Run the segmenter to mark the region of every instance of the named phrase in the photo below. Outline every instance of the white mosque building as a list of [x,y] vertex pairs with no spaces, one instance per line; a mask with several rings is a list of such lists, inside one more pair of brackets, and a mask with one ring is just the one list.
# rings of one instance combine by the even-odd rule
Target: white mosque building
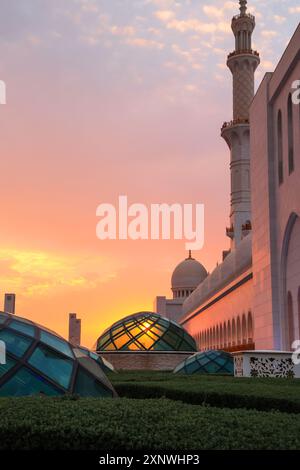
[[240,0],[240,14],[232,19],[232,28],[235,38],[235,49],[228,57],[227,64],[233,76],[233,119],[223,125],[221,133],[230,150],[231,192],[230,224],[226,231],[231,243],[230,251],[224,252],[223,261],[211,274],[191,256],[178,265],[172,276],[173,300],[158,296],[155,300],[155,311],[180,323],[196,340],[200,350],[221,349],[230,351],[253,350],[273,350],[290,351],[294,340],[300,339],[300,105],[293,102],[294,84],[300,77],[300,23],[274,72],[266,74],[255,96],[254,91],[255,72],[260,62],[259,54],[252,49],[252,36],[255,26],[255,17],[247,12],[247,0]]

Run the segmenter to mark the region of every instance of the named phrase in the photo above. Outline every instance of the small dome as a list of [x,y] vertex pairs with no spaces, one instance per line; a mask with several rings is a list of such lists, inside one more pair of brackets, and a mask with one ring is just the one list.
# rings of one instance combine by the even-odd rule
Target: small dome
[[97,341],[97,352],[106,351],[188,351],[195,352],[197,349],[195,341],[181,326],[174,322],[157,314],[150,312],[142,312],[126,317],[114,324],[101,335]]
[[171,282],[172,286],[172,290],[183,289],[195,289],[200,283],[204,281],[208,274],[206,270],[202,264],[193,258],[190,252],[190,256],[179,264],[175,269],[173,273]]
[[40,395],[57,396],[69,393],[87,397],[112,397],[117,395],[103,371],[104,365],[84,349],[74,347],[62,337],[51,331],[29,320],[10,314],[0,312],[0,346],[5,344],[5,364],[0,363],[0,397],[15,396],[25,396]]
[[209,351],[199,352],[195,354],[188,358],[180,364],[175,368],[174,373],[189,374],[211,374],[230,375],[234,375],[234,371],[233,356],[225,351],[211,350]]

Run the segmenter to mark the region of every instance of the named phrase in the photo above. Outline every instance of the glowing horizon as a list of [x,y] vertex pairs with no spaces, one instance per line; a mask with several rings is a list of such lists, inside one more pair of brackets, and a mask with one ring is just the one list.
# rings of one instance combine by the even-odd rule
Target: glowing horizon
[[[7,84],[7,104],[1,107],[1,183],[2,217],[0,253],[1,297],[6,292],[15,292],[17,296],[16,312],[56,331],[66,337],[68,329],[68,314],[75,311],[82,320],[82,344],[91,347],[102,331],[120,318],[138,311],[152,310],[155,295],[171,296],[170,283],[172,271],[186,256],[183,241],[101,241],[96,238],[96,207],[103,202],[115,204],[120,193],[127,195],[130,201],[147,205],[161,203],[205,203],[205,244],[203,250],[192,253],[210,272],[230,245],[224,231],[229,219],[229,152],[220,136],[220,125],[232,118],[231,75],[226,66],[226,56],[235,47],[230,25],[232,16],[238,13],[238,1],[160,0],[109,0],[45,0],[41,3],[31,0],[21,4],[18,0],[3,0],[1,20],[2,36],[0,43],[0,78]],[[254,48],[259,51],[262,61],[256,76],[258,85],[265,73],[274,69],[299,21],[300,9],[296,0],[248,0],[249,11],[255,14],[257,26],[254,35]]]

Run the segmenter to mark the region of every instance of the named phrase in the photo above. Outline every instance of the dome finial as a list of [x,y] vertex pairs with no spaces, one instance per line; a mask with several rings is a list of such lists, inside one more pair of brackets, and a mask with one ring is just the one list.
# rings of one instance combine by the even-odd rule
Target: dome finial
[[241,15],[245,15],[247,10],[247,0],[239,0],[240,5],[240,9]]
[[189,260],[193,259],[192,256],[192,252],[193,251],[189,250],[189,254],[188,258],[185,259]]

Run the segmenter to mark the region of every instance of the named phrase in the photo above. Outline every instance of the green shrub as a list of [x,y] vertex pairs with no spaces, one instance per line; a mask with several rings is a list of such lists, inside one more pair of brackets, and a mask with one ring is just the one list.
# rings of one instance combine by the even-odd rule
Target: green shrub
[[25,449],[38,450],[73,450],[78,449],[104,451],[163,450],[240,449],[300,449],[300,415],[272,412],[267,413],[255,411],[222,409],[210,407],[189,405],[164,399],[153,400],[103,399],[90,399],[66,400],[59,398],[11,398],[9,399],[0,399],[0,414],[1,418],[0,435],[0,450],[21,450]]
[[255,379],[209,376],[176,376],[172,374],[150,373],[137,373],[129,372],[120,374],[113,379],[114,385],[119,395],[123,397],[134,398],[157,398],[164,397],[192,404],[207,404],[218,407],[239,408],[255,409],[263,411],[277,410],[290,413],[300,413],[300,380],[284,379]]
[[255,409],[261,411],[267,411],[276,410],[289,413],[300,413],[300,403],[295,402],[287,399],[273,398],[261,396],[244,395],[225,393],[198,391],[193,391],[173,388],[166,386],[156,386],[144,384],[125,384],[120,384],[115,387],[118,394],[121,397],[140,399],[166,398],[179,401],[190,404],[207,405],[224,408],[238,408]]

